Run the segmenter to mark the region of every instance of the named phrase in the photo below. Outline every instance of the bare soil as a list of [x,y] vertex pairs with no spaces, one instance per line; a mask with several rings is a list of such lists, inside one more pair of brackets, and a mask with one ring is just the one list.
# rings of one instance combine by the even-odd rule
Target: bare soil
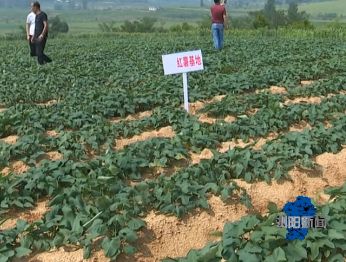
[[216,96],[209,101],[211,102],[219,102],[223,100],[226,96],[227,95],[218,95]]
[[300,122],[295,124],[290,127],[289,130],[291,132],[301,132],[307,129],[311,129],[312,128],[310,124],[304,121],[302,121]]
[[[195,115],[199,117],[198,119],[200,123],[215,124],[219,118],[210,117],[207,113],[199,113],[200,110],[204,108],[207,104],[218,102],[225,98],[225,95],[219,95],[209,100],[203,101],[199,101],[192,103],[189,104],[189,111],[191,115]],[[227,117],[223,119],[226,122],[231,123],[237,120],[234,116],[227,116]],[[221,118],[219,119],[222,120]]]
[[[141,171],[143,180],[152,179],[159,176],[163,174],[166,176],[169,176],[190,165],[189,161],[186,159],[182,159],[180,160],[176,160],[171,162],[168,167],[160,167],[144,168],[142,172]],[[135,182],[134,182],[129,183],[133,185],[138,184]]]
[[[117,261],[121,262],[134,261],[146,262],[159,261],[166,257],[176,257],[185,256],[190,249],[203,247],[208,243],[219,239],[214,233],[221,231],[225,223],[239,220],[250,212],[245,206],[236,201],[226,204],[214,195],[209,198],[210,211],[198,210],[180,220],[175,217],[156,213],[152,211],[144,218],[148,226],[141,231],[139,239],[135,245],[139,252],[129,257],[122,254]],[[321,167],[321,171],[309,172],[296,168],[290,172],[291,181],[273,181],[269,186],[266,182],[247,183],[241,179],[234,180],[249,193],[252,198],[255,210],[263,214],[267,213],[267,206],[269,202],[275,202],[280,209],[288,201],[293,201],[298,195],[305,195],[310,197],[320,204],[329,201],[329,197],[322,192],[325,188],[331,186],[341,186],[346,180],[346,146],[339,154],[326,153],[317,157],[316,161]],[[102,251],[97,251],[91,259],[83,260],[83,250],[64,247],[50,252],[41,253],[20,261],[41,262],[68,262],[72,261],[101,262],[111,261],[103,255]],[[130,144],[156,137],[164,137],[171,138],[175,135],[172,127],[166,127],[157,131],[145,132],[138,136],[128,139],[121,139],[116,141],[118,150]],[[223,153],[235,147],[244,147],[256,141],[255,148],[260,149],[266,142],[277,138],[278,134],[272,133],[266,138],[262,138],[245,143],[241,139],[223,143],[218,150]],[[213,158],[213,154],[209,149],[205,149],[199,154],[191,154],[192,163],[197,165],[201,160]],[[307,128],[311,128],[307,123],[301,122],[291,127],[289,131],[301,131]],[[195,113],[204,106],[201,101],[193,104]],[[14,226],[15,220],[7,222],[9,226]],[[39,218],[45,213],[41,212]],[[15,217],[20,218],[20,215]]]
[[49,100],[49,101],[41,103],[36,103],[36,105],[43,106],[51,106],[58,103],[58,101],[56,100]]
[[236,117],[232,116],[227,116],[224,120],[225,122],[230,123],[234,122],[238,119]]
[[139,120],[144,118],[149,117],[151,116],[153,112],[151,111],[143,111],[145,112],[140,112],[136,114],[130,115],[125,118],[117,117],[111,119],[110,122],[113,123],[118,123],[124,121],[132,121]]
[[270,201],[276,203],[281,209],[285,203],[289,201],[294,201],[295,198],[300,195],[304,195],[313,199],[320,204],[326,203],[330,197],[323,192],[326,187],[341,186],[346,180],[346,149],[335,155],[334,154],[326,153],[321,155],[316,158],[316,163],[322,167],[322,172],[314,171],[316,172],[305,172],[296,168],[289,173],[289,174],[293,181],[285,181],[279,182],[273,181],[271,185],[269,185],[265,182],[247,183],[241,180],[237,180],[238,185],[245,188],[250,195],[252,199],[253,204],[258,212],[265,213],[267,209],[267,205]]
[[59,136],[59,133],[57,131],[53,130],[50,130],[46,132],[46,134],[47,136],[55,138]]
[[292,99],[293,100],[287,99],[284,104],[286,105],[295,104],[300,104],[304,103],[311,104],[320,104],[322,100],[322,98],[320,97],[299,97]]
[[50,151],[52,152],[48,152],[38,158],[37,162],[40,162],[44,160],[58,161],[63,159],[63,155],[57,151]]
[[316,81],[310,80],[303,80],[302,82],[301,80],[301,85],[304,86],[310,85],[314,83]]
[[251,116],[255,115],[259,110],[258,108],[253,108],[249,110],[246,112],[246,115]]
[[221,153],[225,153],[230,150],[234,148],[244,148],[255,142],[256,142],[254,146],[253,147],[254,150],[259,150],[269,141],[274,140],[280,135],[276,133],[271,133],[265,138],[259,138],[255,140],[253,139],[248,139],[250,140],[246,143],[241,139],[239,139],[231,141],[224,142],[220,145],[222,146],[218,148],[218,151]]
[[0,139],[0,141],[1,141],[8,144],[12,144],[12,145],[16,143],[19,138],[17,135],[13,135]]
[[38,202],[37,203],[36,207],[30,210],[27,210],[23,212],[17,211],[10,211],[9,213],[5,214],[5,217],[8,218],[5,222],[4,224],[0,225],[0,231],[13,228],[16,224],[16,221],[20,219],[25,220],[31,223],[38,220],[42,218],[45,213],[49,210],[48,207],[48,200],[42,200]]
[[236,139],[236,140],[224,142],[221,145],[218,149],[219,152],[221,153],[225,153],[230,150],[237,147],[240,148],[244,148],[249,145],[253,143],[254,142],[251,138],[246,144],[242,139]]
[[332,128],[333,126],[329,121],[325,121],[324,123],[324,127],[327,128]]
[[247,213],[247,209],[242,204],[234,203],[228,205],[222,202],[220,198],[213,196],[209,200],[210,210],[206,211],[199,210],[181,220],[173,216],[168,216],[152,212],[144,219],[147,223],[147,229],[142,232],[140,237],[138,246],[139,252],[133,257],[123,256],[118,260],[122,262],[129,261],[139,261],[144,262],[159,261],[164,258],[169,257],[185,256],[190,249],[195,248],[202,248],[209,242],[214,242],[220,239],[213,234],[222,230],[225,223],[238,220]]
[[204,102],[196,101],[198,102],[190,103],[189,106],[189,113],[193,115],[196,115],[198,112],[200,110],[208,103]]
[[270,88],[262,89],[258,89],[254,92],[257,94],[265,92],[268,92],[272,94],[283,94],[281,95],[287,94],[287,89],[285,87],[279,86],[270,86]]
[[212,103],[218,102],[222,100],[222,99],[226,97],[225,95],[219,95],[212,98],[213,99],[203,101],[199,101],[192,103],[189,104],[189,113],[193,115],[199,114],[198,113],[198,111],[202,109],[205,105]]
[[13,261],[16,262],[110,262],[111,260],[105,257],[103,253],[103,251],[97,251],[97,252],[93,254],[92,258],[88,259],[83,259],[83,249],[81,249],[70,247],[63,247],[58,249],[43,253],[38,254],[24,260],[18,261]]
[[256,143],[253,148],[254,150],[258,150],[262,149],[263,146],[269,141],[277,139],[277,137],[280,135],[276,133],[271,133],[267,136],[269,137],[263,138],[259,138],[256,142]]
[[190,155],[192,162],[193,166],[194,164],[198,164],[202,161],[200,160],[208,159],[212,159],[214,155],[213,155],[212,151],[208,149],[204,149],[200,154],[192,153]]
[[[151,212],[145,219],[148,224],[146,235],[140,241],[144,241],[144,246],[139,248],[140,252],[136,256],[137,259],[132,261],[157,261],[167,256],[175,257],[179,256],[183,256],[192,248],[199,248],[216,239],[210,235],[212,232],[221,231],[224,225],[227,221],[235,221],[247,214],[247,209],[239,203],[234,203],[228,206],[218,198],[213,196],[209,201],[211,208],[210,213],[197,211],[196,214],[191,215],[181,221],[174,217],[171,217]],[[335,155],[327,153],[318,156],[316,160],[318,164],[322,166],[322,174],[313,174],[304,172],[297,169],[291,170],[290,175],[293,181],[278,182],[274,182],[270,185],[264,182],[249,184],[240,180],[236,181],[247,190],[251,197],[256,210],[262,213],[267,213],[267,206],[269,202],[275,202],[280,209],[287,201],[293,201],[298,195],[305,195],[310,197],[319,203],[325,203],[330,199],[322,191],[329,186],[340,186],[346,181],[346,148],[339,153]]]
[[217,120],[218,119],[210,117],[206,114],[201,114],[198,120],[199,120],[199,122],[211,124],[215,124]]
[[[210,211],[203,211],[199,210],[181,220],[175,217],[152,212],[144,219],[147,223],[147,228],[140,233],[140,237],[136,245],[139,251],[134,257],[121,256],[117,261],[123,262],[128,261],[136,261],[145,262],[160,261],[161,258],[185,256],[190,249],[203,247],[208,243],[219,239],[212,234],[222,230],[225,223],[238,220],[247,214],[248,210],[242,204],[235,202],[230,204],[226,204],[217,197],[213,196],[209,199]],[[330,198],[322,192],[327,186],[340,186],[346,181],[346,146],[340,153],[334,155],[329,153],[323,154],[316,158],[317,163],[322,166],[322,173],[308,173],[297,169],[291,170],[290,175],[293,181],[288,181],[274,182],[270,185],[264,182],[260,182],[249,184],[241,180],[234,180],[241,186],[245,188],[252,198],[255,209],[263,214],[267,212],[267,206],[269,202],[275,202],[280,209],[288,201],[292,201],[299,195],[305,195],[310,197],[319,203],[326,203]],[[109,261],[101,252],[97,252],[91,260],[82,260],[82,250],[78,250],[73,252],[67,252],[62,249],[55,251],[42,253],[33,257],[25,261],[36,262],[42,262],[59,261],[63,262],[86,261],[108,262]]]
[[27,172],[29,168],[24,162],[20,161],[16,161],[12,163],[11,163],[9,167],[6,167],[0,171],[4,176],[6,176],[10,174],[10,172],[12,172],[16,174],[21,174]]
[[233,116],[228,116],[223,119],[219,118],[221,119],[211,117],[204,113],[205,114],[200,114],[199,118],[199,122],[211,124],[215,124],[217,121],[218,120],[223,120],[228,123],[236,122],[237,118]]
[[271,86],[269,89],[270,93],[275,94],[287,94],[287,91],[285,87],[275,86]]
[[142,133],[131,138],[127,138],[117,139],[116,142],[116,150],[120,150],[127,146],[128,145],[138,142],[145,141],[150,139],[159,137],[164,138],[172,138],[176,135],[172,127],[168,126],[160,129]]

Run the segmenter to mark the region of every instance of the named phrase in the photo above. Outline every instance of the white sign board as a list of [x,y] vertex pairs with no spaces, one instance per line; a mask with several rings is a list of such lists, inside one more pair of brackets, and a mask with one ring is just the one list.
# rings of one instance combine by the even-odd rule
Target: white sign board
[[201,49],[196,51],[184,52],[166,55],[162,55],[162,59],[164,70],[164,74],[167,75],[184,73],[203,70],[204,69],[202,55]]
[[196,51],[184,52],[166,55],[162,55],[162,59],[164,70],[164,75],[179,74],[183,74],[183,80],[184,102],[184,107],[187,112],[189,112],[188,91],[188,78],[187,73],[190,72],[199,71],[204,69],[201,49]]

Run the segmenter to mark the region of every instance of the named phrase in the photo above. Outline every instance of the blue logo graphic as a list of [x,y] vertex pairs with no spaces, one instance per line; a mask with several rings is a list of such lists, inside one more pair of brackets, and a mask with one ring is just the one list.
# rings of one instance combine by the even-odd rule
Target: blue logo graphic
[[326,228],[326,219],[316,216],[316,208],[312,203],[310,198],[303,196],[298,196],[294,202],[289,202],[284,206],[283,210],[286,214],[286,216],[281,216],[277,218],[277,223],[279,227],[283,227],[287,228],[287,232],[286,237],[287,240],[294,240],[298,239],[300,240],[304,240],[307,234],[309,228]]

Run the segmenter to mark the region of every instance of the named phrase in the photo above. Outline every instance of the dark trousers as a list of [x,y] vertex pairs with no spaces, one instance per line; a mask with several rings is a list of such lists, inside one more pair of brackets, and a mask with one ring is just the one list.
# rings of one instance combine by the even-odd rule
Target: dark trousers
[[46,37],[39,41],[38,38],[35,42],[36,50],[36,54],[38,58],[38,63],[42,65],[43,64],[48,63],[52,61],[49,57],[44,54],[45,45],[46,45],[47,38]]
[[29,41],[30,52],[30,56],[36,56],[36,49],[35,45],[32,41],[33,36],[30,36]]

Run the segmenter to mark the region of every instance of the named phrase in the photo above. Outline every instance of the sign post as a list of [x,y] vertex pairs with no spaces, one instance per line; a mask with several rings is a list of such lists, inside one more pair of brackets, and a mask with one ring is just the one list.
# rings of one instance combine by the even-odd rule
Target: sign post
[[188,90],[188,77],[187,73],[183,73],[183,83],[184,99],[184,107],[187,112],[189,112],[189,107]]
[[163,55],[162,58],[164,70],[164,75],[178,74],[182,73],[183,77],[183,83],[184,103],[184,107],[187,112],[189,112],[188,86],[188,72],[200,71],[204,69],[202,56],[201,49],[196,51],[185,52],[166,55]]

